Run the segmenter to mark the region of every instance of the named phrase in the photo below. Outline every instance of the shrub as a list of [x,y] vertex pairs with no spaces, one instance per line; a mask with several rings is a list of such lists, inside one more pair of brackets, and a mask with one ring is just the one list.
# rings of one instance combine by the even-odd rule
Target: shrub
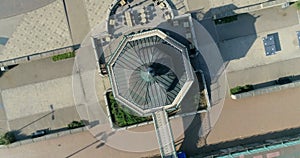
[[246,85],[244,86],[238,86],[231,89],[230,90],[231,94],[234,94],[232,95],[237,94],[250,91],[254,89],[253,86],[254,85]]
[[108,100],[109,107],[110,113],[111,111],[112,120],[117,126],[122,127],[131,125],[136,124],[147,121],[151,120],[151,117],[140,117],[134,114],[127,108],[123,106],[118,104],[116,100],[115,100],[112,92],[108,92],[107,96]]
[[69,58],[75,57],[75,52],[66,52],[68,53],[60,54],[52,56],[52,60],[55,61],[63,60]]
[[16,141],[14,134],[11,132],[6,132],[4,135],[0,136],[0,145],[7,145]]
[[204,90],[201,90],[203,91],[197,93],[194,97],[194,103],[197,107],[197,110],[206,109],[207,107],[207,101],[206,99]]
[[71,129],[77,128],[85,126],[82,120],[80,121],[72,121],[72,122],[68,124],[68,128]]
[[297,1],[295,4],[297,9],[300,9],[300,1]]

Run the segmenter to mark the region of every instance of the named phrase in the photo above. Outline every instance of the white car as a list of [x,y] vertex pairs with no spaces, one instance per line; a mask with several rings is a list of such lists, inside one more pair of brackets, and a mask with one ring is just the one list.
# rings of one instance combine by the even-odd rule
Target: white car
[[6,66],[1,66],[0,70],[3,72],[8,71],[8,67]]

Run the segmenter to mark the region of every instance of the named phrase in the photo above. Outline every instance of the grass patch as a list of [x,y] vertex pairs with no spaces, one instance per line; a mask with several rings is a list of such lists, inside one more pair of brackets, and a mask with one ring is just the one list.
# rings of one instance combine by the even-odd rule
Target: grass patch
[[195,95],[194,100],[194,104],[197,105],[197,111],[207,109],[207,101],[206,99],[204,90],[203,89],[200,93],[199,91],[197,95]]
[[63,60],[66,59],[75,57],[75,52],[68,52],[66,53],[60,54],[52,56],[52,60],[55,61]]
[[253,86],[254,85],[247,85],[243,86],[238,86],[230,89],[230,91],[232,95],[241,93],[250,91],[254,89]]
[[132,113],[130,110],[123,106],[117,103],[117,101],[115,100],[112,92],[109,92],[105,95],[107,95],[109,109],[111,113],[112,121],[115,124],[119,127],[129,126],[132,125],[148,121],[152,120],[152,118],[150,117],[140,117],[136,115],[132,114]]
[[214,20],[214,21],[216,25],[221,24],[229,23],[234,21],[238,20],[237,15],[233,15],[233,16],[226,17]]
[[7,145],[12,143],[16,141],[14,134],[11,132],[6,132],[5,134],[0,136],[0,145]]
[[300,7],[300,1],[298,0],[298,1],[294,3],[295,6],[299,11]]

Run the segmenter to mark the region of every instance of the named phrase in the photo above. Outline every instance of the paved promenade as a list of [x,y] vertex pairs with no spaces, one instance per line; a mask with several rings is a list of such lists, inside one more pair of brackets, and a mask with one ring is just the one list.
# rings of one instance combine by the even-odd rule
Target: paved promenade
[[107,11],[109,7],[113,2],[113,0],[84,0],[88,18],[90,27],[93,28],[97,25],[98,25],[102,22],[105,22],[105,19],[109,17],[107,17]]
[[228,98],[225,102],[223,110],[218,121],[208,137],[207,142],[209,144],[237,139],[271,132],[300,126],[300,113],[299,100],[300,88],[293,88],[295,89],[290,89],[259,96],[246,98],[239,100],[233,100]]
[[37,9],[55,1],[56,0],[25,0],[27,1],[21,0],[0,0],[1,5],[0,6],[0,19],[15,16],[21,14]]
[[[228,98],[225,103],[223,110],[218,122],[210,133],[207,139],[207,144],[211,144],[250,136],[299,126],[300,118],[299,120],[300,110],[298,104],[298,96],[300,93],[300,88],[296,89],[291,89],[283,91],[260,96],[253,98],[249,98],[236,101]],[[155,154],[159,154],[159,150],[151,151],[144,153],[132,153],[118,150],[105,145],[103,141],[98,141],[92,137],[89,131],[59,138],[21,146],[16,148],[6,149],[0,150],[0,157],[4,156],[10,158],[18,158],[22,155],[23,158],[54,157],[83,157],[91,158],[96,156],[111,157],[117,157],[122,155],[122,157],[146,157]],[[146,131],[151,130],[154,126],[146,126],[143,128],[134,129],[134,131]],[[189,137],[196,138],[195,136],[188,135],[183,137],[184,139],[193,140]],[[195,134],[198,129],[193,127]],[[191,147],[195,144],[188,143]],[[112,136],[115,134],[108,134]],[[107,137],[105,137],[104,142]]]
[[19,25],[6,44],[5,48],[3,50],[0,54],[0,61],[26,56],[31,54],[43,52],[68,46],[72,45],[72,42],[67,22],[66,16],[64,10],[63,2],[59,0],[36,10],[26,13],[23,18]]

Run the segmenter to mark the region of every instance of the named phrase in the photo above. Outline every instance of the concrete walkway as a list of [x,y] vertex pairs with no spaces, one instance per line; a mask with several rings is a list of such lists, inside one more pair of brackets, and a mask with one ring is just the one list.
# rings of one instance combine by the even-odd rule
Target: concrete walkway
[[172,131],[170,127],[168,118],[166,111],[162,109],[163,110],[156,111],[156,112],[152,114],[153,120],[154,118],[154,122],[156,133],[156,134],[159,144],[162,157],[173,157],[173,158],[177,157],[176,155],[176,151],[174,146],[174,142],[172,134]]

